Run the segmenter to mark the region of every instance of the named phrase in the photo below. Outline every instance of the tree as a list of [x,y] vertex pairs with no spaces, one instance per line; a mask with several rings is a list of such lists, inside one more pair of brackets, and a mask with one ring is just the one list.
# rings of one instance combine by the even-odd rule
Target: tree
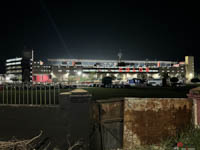
[[172,77],[171,79],[170,77],[170,82],[175,83],[176,83],[180,80],[176,77]]
[[161,73],[162,81],[162,83],[163,87],[167,86],[167,79],[169,79],[169,77],[168,73],[164,72],[165,73]]
[[112,77],[105,77],[102,79],[102,83],[104,87],[111,86],[112,84]]
[[171,84],[172,82],[172,86],[175,86],[176,84],[179,80],[177,77],[173,77],[171,78],[170,79]]

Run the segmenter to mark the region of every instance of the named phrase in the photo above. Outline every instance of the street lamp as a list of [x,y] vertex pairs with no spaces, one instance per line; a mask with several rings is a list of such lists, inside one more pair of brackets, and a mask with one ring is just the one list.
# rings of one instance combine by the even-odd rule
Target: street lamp
[[83,74],[81,73],[83,72],[79,71],[77,73],[79,76]]

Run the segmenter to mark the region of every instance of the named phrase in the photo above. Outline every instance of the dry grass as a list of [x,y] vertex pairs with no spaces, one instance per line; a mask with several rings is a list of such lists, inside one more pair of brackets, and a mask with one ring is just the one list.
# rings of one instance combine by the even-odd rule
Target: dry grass
[[25,140],[21,140],[13,139],[9,141],[0,141],[0,150],[34,150],[34,147],[36,143],[34,142],[36,141],[41,137],[42,133],[42,132],[41,130],[40,134],[30,139]]

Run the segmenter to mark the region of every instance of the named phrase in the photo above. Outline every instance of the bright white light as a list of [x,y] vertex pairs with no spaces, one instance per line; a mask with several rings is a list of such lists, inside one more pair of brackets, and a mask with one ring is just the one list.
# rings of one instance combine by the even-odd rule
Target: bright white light
[[153,78],[156,79],[160,79],[160,75],[158,74],[153,74]]
[[87,77],[87,75],[85,74],[81,74],[84,76],[82,77]]
[[189,75],[191,79],[193,76],[193,74],[191,73]]
[[68,77],[69,75],[69,73],[64,74],[64,77]]
[[50,73],[53,79],[54,78],[56,77],[54,73],[53,72]]
[[79,76],[83,74],[81,73],[83,72],[79,71],[77,73]]

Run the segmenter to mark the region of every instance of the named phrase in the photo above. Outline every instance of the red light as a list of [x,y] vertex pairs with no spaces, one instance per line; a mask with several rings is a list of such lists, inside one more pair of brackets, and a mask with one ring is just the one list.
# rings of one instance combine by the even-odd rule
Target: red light
[[37,76],[33,76],[33,82],[41,83],[50,82],[48,83],[52,82],[51,77],[50,75],[35,75]]
[[119,68],[119,72],[122,72],[123,70],[123,68]]
[[133,72],[136,72],[135,68],[133,68]]
[[126,68],[126,72],[130,72],[130,68]]
[[147,72],[149,72],[149,68],[147,66],[146,71]]
[[139,70],[139,72],[143,72],[143,68],[140,67]]
[[160,67],[160,62],[157,62],[157,67]]

